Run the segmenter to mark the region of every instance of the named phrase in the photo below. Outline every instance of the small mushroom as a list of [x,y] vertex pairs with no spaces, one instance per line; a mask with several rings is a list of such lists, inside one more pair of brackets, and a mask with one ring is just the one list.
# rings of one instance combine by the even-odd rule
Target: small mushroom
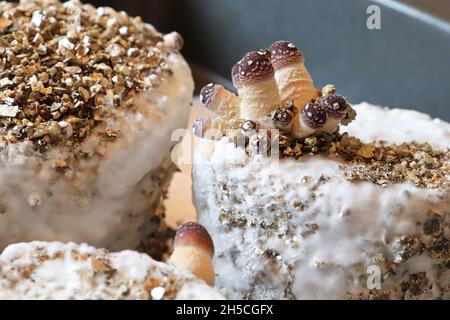
[[211,83],[202,88],[200,92],[200,101],[204,106],[212,111],[225,120],[229,120],[234,119],[239,117],[240,109],[240,101],[238,97],[231,92],[225,89],[223,86]]
[[207,230],[200,224],[193,222],[187,222],[179,227],[176,233],[174,243],[174,250],[170,260],[171,263],[180,268],[186,269],[193,273],[194,275],[203,280],[210,285],[213,286],[215,282],[215,274],[213,269],[212,260],[214,253],[214,246],[213,241]]
[[271,127],[271,122],[270,115],[280,104],[280,98],[276,81],[274,76],[275,72],[271,62],[270,52],[267,50],[261,50],[247,53],[239,64],[239,79],[238,84],[242,86],[239,90],[241,101],[241,112],[240,114],[242,119],[257,121]]

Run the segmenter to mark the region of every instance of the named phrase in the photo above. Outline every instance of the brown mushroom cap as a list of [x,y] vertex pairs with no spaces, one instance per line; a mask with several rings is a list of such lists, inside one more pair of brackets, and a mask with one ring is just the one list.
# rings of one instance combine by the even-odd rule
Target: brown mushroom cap
[[187,246],[193,246],[201,248],[210,254],[211,258],[214,254],[214,246],[213,241],[210,235],[206,229],[201,225],[197,223],[193,222],[188,222],[183,224],[178,228],[175,236],[174,245],[174,250],[178,247]]
[[329,116],[335,118],[340,118],[346,114],[347,110],[348,104],[346,100],[343,96],[341,96],[334,94],[332,94],[328,96],[321,102],[321,104],[325,109],[328,115]]
[[271,55],[272,59],[272,63],[275,69],[279,69],[293,63],[303,63],[304,59],[303,55],[297,47],[291,43],[287,41],[275,41],[269,48]]
[[327,119],[327,114],[324,107],[318,104],[314,103],[308,103],[303,109],[301,113],[301,117],[302,119],[310,128],[315,129],[319,129],[325,126]]
[[291,125],[294,118],[294,115],[292,111],[288,108],[279,108],[274,112],[272,117],[276,126],[281,129],[287,128]]
[[243,85],[267,79],[274,75],[274,69],[272,65],[271,60],[270,52],[267,50],[260,50],[247,53],[243,58],[239,66],[239,80]]

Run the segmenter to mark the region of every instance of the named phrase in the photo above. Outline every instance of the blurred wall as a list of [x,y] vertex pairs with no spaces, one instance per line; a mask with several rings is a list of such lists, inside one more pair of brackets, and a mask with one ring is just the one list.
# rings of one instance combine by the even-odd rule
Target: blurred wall
[[[286,0],[282,1],[260,0],[237,1],[233,0],[183,0],[177,9],[184,14],[178,16],[177,29],[185,35],[187,55],[196,62],[227,77],[231,66],[247,51],[266,47],[273,41],[279,39],[290,40],[299,46],[305,54],[307,66],[319,86],[331,82],[337,85],[340,92],[348,96],[352,102],[366,101],[396,107],[415,108],[450,121],[450,26],[426,19],[430,16],[414,16],[409,10],[406,14],[394,1],[337,0]],[[366,23],[368,16],[366,9],[372,3],[381,7],[381,30],[368,30]]]

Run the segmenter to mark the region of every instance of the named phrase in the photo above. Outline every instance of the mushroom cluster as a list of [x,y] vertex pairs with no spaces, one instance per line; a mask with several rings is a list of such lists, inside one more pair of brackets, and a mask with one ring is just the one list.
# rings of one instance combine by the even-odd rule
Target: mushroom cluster
[[244,133],[252,132],[257,134],[259,129],[278,129],[285,135],[293,139],[304,139],[313,135],[333,134],[338,131],[340,124],[346,125],[355,118],[356,114],[344,97],[336,94],[336,89],[334,85],[328,85],[320,89],[315,88],[310,74],[304,64],[304,57],[298,48],[290,42],[284,41],[277,41],[267,49],[247,53],[232,69],[231,74],[238,96],[226,89],[221,85],[211,83],[202,88],[200,95],[200,100],[203,105],[215,113],[214,117],[198,119],[194,124],[193,130],[195,135],[203,137],[207,131],[213,129],[224,134],[230,129],[239,129]]

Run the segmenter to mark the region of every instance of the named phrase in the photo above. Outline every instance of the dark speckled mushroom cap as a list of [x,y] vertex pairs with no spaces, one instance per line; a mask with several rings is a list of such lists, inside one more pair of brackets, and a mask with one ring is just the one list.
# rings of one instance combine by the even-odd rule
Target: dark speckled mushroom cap
[[274,75],[274,69],[272,65],[271,60],[270,52],[267,50],[260,50],[247,53],[243,58],[239,65],[239,79],[240,83],[244,85],[263,80],[267,79]]
[[347,111],[347,106],[348,106],[347,102],[343,96],[335,95],[337,94],[332,94],[327,97],[323,100],[321,104],[325,109],[329,117],[338,118],[344,116]]
[[269,48],[271,55],[272,59],[272,63],[275,69],[278,69],[293,63],[303,63],[304,59],[303,55],[297,47],[291,43],[287,41],[275,41]]
[[301,115],[302,119],[310,128],[315,129],[319,129],[323,127],[326,123],[327,119],[327,114],[324,107],[318,104],[314,103],[308,103],[303,109]]

